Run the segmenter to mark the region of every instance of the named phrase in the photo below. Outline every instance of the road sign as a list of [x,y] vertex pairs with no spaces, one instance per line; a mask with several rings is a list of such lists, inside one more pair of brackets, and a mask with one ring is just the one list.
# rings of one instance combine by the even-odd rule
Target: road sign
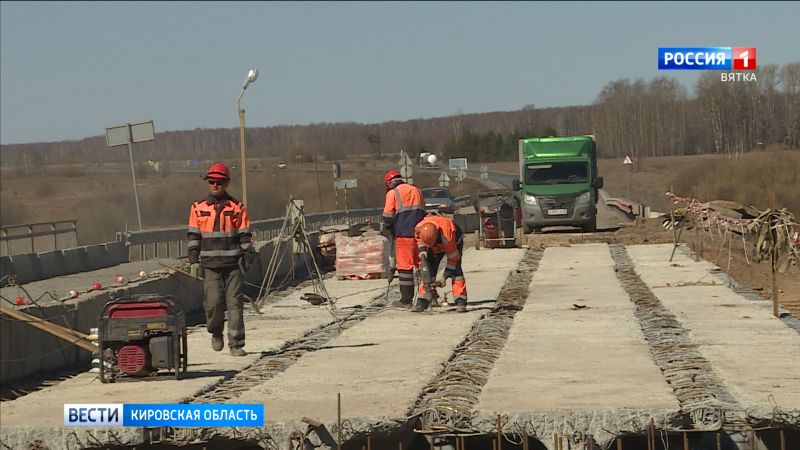
[[456,171],[460,169],[467,169],[467,158],[451,158],[453,159],[449,159],[449,169],[452,171]]
[[631,159],[627,154],[623,162],[623,164],[628,165],[633,163]]
[[402,151],[401,152],[401,156],[400,160],[398,164],[402,166],[408,165],[409,167],[412,163],[412,159],[409,156],[409,155]]
[[459,169],[457,176],[458,181],[461,182],[466,178],[466,171],[463,169]]
[[358,188],[357,179],[338,179],[334,181],[334,190],[350,189]]
[[449,187],[450,182],[450,178],[447,173],[443,171],[439,177],[438,176],[439,186],[442,187]]
[[413,174],[413,170],[411,166],[409,165],[402,165],[400,169],[400,173],[403,178],[408,178],[412,176]]
[[481,166],[481,176],[480,174],[481,179],[487,179],[489,178],[488,174],[488,170],[486,165],[482,165],[484,166]]

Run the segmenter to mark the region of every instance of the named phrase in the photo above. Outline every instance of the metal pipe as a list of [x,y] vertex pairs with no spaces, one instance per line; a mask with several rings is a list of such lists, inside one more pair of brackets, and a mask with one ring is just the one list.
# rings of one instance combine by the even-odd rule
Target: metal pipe
[[689,450],[688,434],[684,430],[683,435],[683,446],[684,450]]
[[366,450],[371,450],[371,437],[369,434],[367,437]]
[[722,450],[721,441],[721,435],[719,431],[716,434],[716,444],[717,450]]
[[755,432],[752,430],[750,430],[748,442],[749,450],[755,450]]
[[341,450],[342,431],[341,408],[341,393],[337,393],[337,446],[337,450]]
[[786,450],[785,441],[785,437],[784,430],[780,428],[779,432],[780,446],[780,450]]
[[497,415],[496,424],[496,430],[497,446],[497,450],[502,450],[501,431],[501,418],[499,414]]
[[616,450],[623,450],[623,444],[622,439],[621,437],[617,437],[616,440]]
[[523,450],[529,450],[529,437],[526,432],[523,436],[523,440],[522,442],[523,446]]

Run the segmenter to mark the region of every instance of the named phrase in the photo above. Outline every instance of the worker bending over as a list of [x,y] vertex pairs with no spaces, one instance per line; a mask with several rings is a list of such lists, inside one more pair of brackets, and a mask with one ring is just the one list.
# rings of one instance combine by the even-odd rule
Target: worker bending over
[[[446,279],[451,278],[452,293],[455,300],[457,312],[466,312],[467,298],[466,284],[461,262],[463,251],[463,234],[459,227],[449,218],[436,215],[430,215],[420,220],[415,229],[415,236],[420,258],[423,264],[427,263],[431,278],[435,277],[441,261],[446,257],[447,263],[442,277],[436,281],[435,286],[445,287]],[[425,297],[427,293],[425,283],[422,279],[419,285],[419,297],[412,311],[417,312],[424,311],[429,306],[428,301]],[[435,300],[434,292],[430,292]]]

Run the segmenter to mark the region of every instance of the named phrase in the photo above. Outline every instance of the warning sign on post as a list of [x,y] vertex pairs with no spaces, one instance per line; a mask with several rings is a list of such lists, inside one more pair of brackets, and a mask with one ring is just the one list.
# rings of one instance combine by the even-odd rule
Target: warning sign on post
[[627,154],[623,162],[623,164],[627,165],[632,164],[633,164],[631,159]]

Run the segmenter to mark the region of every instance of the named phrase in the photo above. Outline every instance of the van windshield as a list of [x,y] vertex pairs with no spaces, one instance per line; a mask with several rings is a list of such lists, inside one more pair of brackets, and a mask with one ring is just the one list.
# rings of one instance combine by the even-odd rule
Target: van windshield
[[585,183],[589,181],[589,167],[587,162],[554,162],[545,164],[530,164],[526,165],[525,176],[525,184],[541,185],[544,184],[570,184]]

